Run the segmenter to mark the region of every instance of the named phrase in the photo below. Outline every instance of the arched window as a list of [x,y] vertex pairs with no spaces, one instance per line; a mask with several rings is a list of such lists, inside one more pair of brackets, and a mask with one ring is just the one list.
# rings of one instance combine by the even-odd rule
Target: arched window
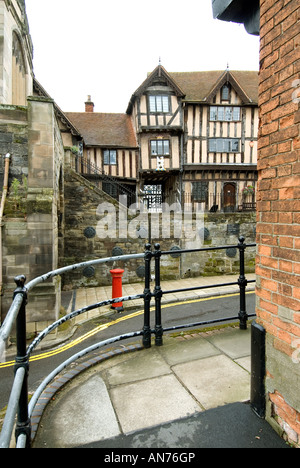
[[26,67],[25,63],[23,50],[21,42],[16,32],[13,32],[12,53],[12,105],[26,105],[27,101],[26,88]]

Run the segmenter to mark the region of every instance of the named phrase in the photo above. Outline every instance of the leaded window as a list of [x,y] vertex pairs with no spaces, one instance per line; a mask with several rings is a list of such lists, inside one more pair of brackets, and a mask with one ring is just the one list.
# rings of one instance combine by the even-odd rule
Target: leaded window
[[208,193],[208,182],[206,181],[201,181],[197,182],[194,182],[193,185],[193,195],[194,201],[201,202],[206,202]]
[[222,138],[216,138],[214,139],[210,139],[209,142],[209,152],[220,153],[232,153],[239,152],[240,148],[240,140],[238,139]]
[[235,121],[240,121],[241,111],[240,107],[222,106],[213,106],[211,107],[210,108],[210,120],[213,121],[228,121],[226,122]]
[[221,97],[222,101],[229,101],[229,97],[230,89],[229,85],[224,85],[221,92]]
[[117,163],[117,151],[115,150],[105,150],[104,149],[103,154],[104,165],[116,165]]
[[170,105],[169,96],[167,95],[151,95],[153,96],[149,96],[149,104],[150,112],[153,113],[169,113],[170,111]]
[[170,144],[169,140],[153,140],[150,142],[151,150],[151,156],[169,156],[170,154]]

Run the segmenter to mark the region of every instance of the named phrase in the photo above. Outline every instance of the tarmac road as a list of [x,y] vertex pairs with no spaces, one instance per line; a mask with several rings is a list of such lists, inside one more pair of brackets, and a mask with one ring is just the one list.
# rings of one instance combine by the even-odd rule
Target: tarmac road
[[[121,314],[115,313],[109,317],[96,319],[85,324],[80,327],[67,345],[63,347],[60,345],[56,349],[49,351],[38,351],[33,354],[34,361],[30,362],[29,392],[34,392],[44,378],[48,374],[60,364],[74,354],[100,341],[116,336],[136,331],[142,330],[143,326],[143,314],[141,310],[136,313],[130,312]],[[239,308],[239,294],[230,294],[232,295],[222,296],[176,304],[162,306],[162,322],[164,329],[178,325],[238,316]],[[6,407],[9,397],[13,380],[13,366],[6,367],[0,364],[0,409]],[[247,295],[247,310],[248,314],[253,314],[255,310],[255,294],[250,292]],[[105,324],[108,326],[103,330],[99,331],[99,326]],[[79,343],[73,346],[75,339],[79,339]],[[89,332],[89,337],[85,339],[84,335]],[[151,317],[154,322],[154,311]],[[141,340],[141,337],[137,337],[136,340]],[[135,341],[131,337],[130,342]],[[150,326],[154,326],[153,322]]]

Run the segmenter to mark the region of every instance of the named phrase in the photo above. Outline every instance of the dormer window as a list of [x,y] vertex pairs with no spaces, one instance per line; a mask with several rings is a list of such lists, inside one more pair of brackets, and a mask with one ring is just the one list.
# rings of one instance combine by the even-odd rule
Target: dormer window
[[169,113],[170,111],[170,105],[169,96],[167,95],[152,95],[150,96],[149,97],[149,105],[150,113]]
[[230,88],[228,84],[224,85],[221,91],[221,97],[222,101],[229,101]]

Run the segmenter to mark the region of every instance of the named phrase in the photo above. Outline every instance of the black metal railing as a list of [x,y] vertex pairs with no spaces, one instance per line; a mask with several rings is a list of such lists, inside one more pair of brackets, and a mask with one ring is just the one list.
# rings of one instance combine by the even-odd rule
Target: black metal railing
[[256,201],[255,194],[246,196],[241,193],[236,196],[230,198],[225,202],[224,198],[224,194],[220,193],[213,193],[209,192],[204,194],[204,196],[200,199],[196,197],[191,193],[185,193],[183,199],[183,200],[187,210],[189,206],[194,210],[197,205],[201,204],[203,210],[208,211],[212,213],[233,212],[252,212],[256,211]]
[[94,182],[100,180],[102,184],[101,189],[106,193],[113,198],[121,203],[126,200],[127,207],[131,206],[132,204],[136,203],[136,190],[134,185],[130,186],[124,183],[119,179],[106,173],[103,169],[99,168],[98,166],[87,159],[77,155],[75,157],[75,161],[73,165],[74,170],[84,177],[90,180],[92,178]]
[[[161,260],[163,256],[174,255],[174,251],[160,251],[160,244],[155,244],[153,251],[151,244],[146,244],[144,253],[95,260],[65,267],[48,273],[33,280],[26,284],[26,276],[20,276],[15,279],[17,287],[14,294],[14,299],[6,318],[0,330],[0,360],[5,349],[5,344],[11,333],[12,327],[16,322],[17,350],[15,364],[15,377],[0,437],[0,448],[8,448],[11,440],[17,414],[17,419],[15,433],[17,448],[29,448],[31,444],[31,417],[36,404],[40,396],[46,387],[61,371],[81,357],[91,352],[113,343],[133,337],[142,336],[143,348],[150,348],[152,335],[155,335],[155,346],[163,346],[163,334],[168,331],[182,329],[228,321],[239,320],[241,330],[247,329],[248,318],[256,316],[254,314],[248,315],[246,308],[246,288],[248,283],[254,283],[256,280],[247,280],[245,274],[245,250],[250,247],[255,247],[255,244],[245,244],[245,239],[240,236],[238,246],[214,247],[176,251],[176,255],[184,255],[185,253],[202,252],[232,248],[238,248],[240,255],[240,275],[236,282],[227,282],[221,284],[163,291],[161,287],[161,277],[160,272]],[[127,261],[132,259],[144,259],[145,265],[145,288],[142,294],[113,299],[99,302],[74,311],[58,320],[48,327],[35,338],[28,348],[26,342],[26,308],[29,292],[37,285],[57,276],[89,266],[119,261]],[[144,302],[144,324],[142,330],[120,335],[98,343],[75,354],[47,376],[36,391],[28,405],[28,385],[29,363],[31,355],[40,342],[51,332],[67,321],[86,312],[108,305],[134,300],[143,298]],[[238,285],[240,293],[240,309],[233,317],[191,323],[164,328],[162,321],[162,300],[163,296],[177,292],[184,292],[232,285]],[[151,329],[150,318],[150,309],[152,298],[155,302],[155,326]],[[155,285],[153,293],[151,289],[151,263],[153,259],[155,263]]]

